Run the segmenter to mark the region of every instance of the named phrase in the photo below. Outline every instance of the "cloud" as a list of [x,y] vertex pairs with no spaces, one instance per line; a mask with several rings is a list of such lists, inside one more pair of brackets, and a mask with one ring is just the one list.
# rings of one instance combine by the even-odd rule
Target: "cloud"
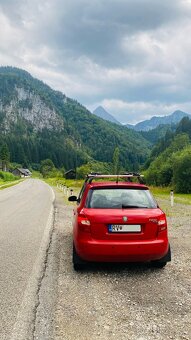
[[116,0],[111,1],[101,0],[37,0],[0,0],[0,27],[1,31],[0,44],[0,63],[4,65],[11,64],[25,69],[44,81],[54,88],[62,91],[67,95],[79,101],[90,108],[98,104],[106,104],[107,109],[123,122],[141,120],[156,113],[165,114],[175,109],[186,107],[189,111],[191,79],[190,75],[191,69],[190,59],[191,49],[191,44],[188,38],[191,31],[191,1],[187,0],[159,0]]

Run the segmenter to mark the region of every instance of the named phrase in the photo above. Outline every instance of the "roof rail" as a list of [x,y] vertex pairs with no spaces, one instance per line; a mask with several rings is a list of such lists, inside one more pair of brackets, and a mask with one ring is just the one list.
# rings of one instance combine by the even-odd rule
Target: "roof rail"
[[129,181],[127,182],[131,182],[132,178],[137,178],[140,184],[143,184],[143,180],[141,179],[145,176],[138,173],[132,172],[128,172],[121,174],[116,175],[108,174],[104,174],[93,172],[89,173],[91,174],[87,174],[85,182],[91,183],[93,179],[110,178],[116,178],[116,181],[117,183],[120,178],[125,178]]

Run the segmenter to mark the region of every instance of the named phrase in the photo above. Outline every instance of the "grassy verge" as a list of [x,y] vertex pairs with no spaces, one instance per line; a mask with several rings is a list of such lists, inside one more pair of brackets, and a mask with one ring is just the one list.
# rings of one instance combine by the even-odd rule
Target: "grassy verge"
[[74,205],[74,203],[68,201],[68,197],[67,193],[62,190],[60,186],[62,185],[68,188],[68,190],[73,190],[73,194],[76,195],[78,195],[84,181],[85,180],[70,180],[62,178],[58,177],[60,178],[50,178],[44,179],[45,182],[51,186],[55,188],[59,191],[63,192],[63,200],[65,204],[70,205]]
[[18,179],[20,180],[15,180],[11,182],[7,181],[8,182],[2,182],[4,183],[0,182],[0,190],[2,190],[15,185],[23,181],[25,179]]
[[44,179],[48,184],[55,187],[56,186],[58,185],[56,184],[64,185],[71,189],[80,191],[79,190],[81,187],[83,183],[83,180],[70,180],[62,178],[46,178],[48,179]]
[[32,176],[30,177],[37,179],[42,179],[43,178],[40,172],[35,170],[32,170]]
[[12,173],[3,171],[0,171],[0,189],[4,189],[6,188],[17,184],[21,181],[19,177],[14,176]]
[[[157,200],[157,197],[163,199],[169,200],[170,202],[170,194],[171,188],[167,187],[150,187],[150,189],[153,194],[156,198]],[[191,194],[184,194],[174,193],[174,201],[175,203],[186,204],[190,205],[191,203]]]

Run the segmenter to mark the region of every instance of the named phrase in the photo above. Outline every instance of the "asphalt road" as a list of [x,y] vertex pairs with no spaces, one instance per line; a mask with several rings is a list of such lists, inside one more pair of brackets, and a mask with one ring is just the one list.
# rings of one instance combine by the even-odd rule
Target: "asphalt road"
[[54,196],[51,188],[40,180],[29,179],[15,186],[0,191],[0,340],[9,339],[31,339],[34,331],[34,324],[36,309],[39,303],[38,298],[39,287],[43,276],[46,264],[46,252],[48,248],[50,240],[51,228],[53,220],[53,204]]

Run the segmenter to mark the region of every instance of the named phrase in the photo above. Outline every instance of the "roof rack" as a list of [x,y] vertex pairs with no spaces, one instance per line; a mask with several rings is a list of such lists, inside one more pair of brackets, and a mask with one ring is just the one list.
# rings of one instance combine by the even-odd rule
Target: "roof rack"
[[110,178],[116,178],[116,183],[118,183],[119,179],[122,178],[128,179],[126,180],[129,182],[133,181],[132,180],[132,178],[137,178],[140,184],[143,184],[143,177],[145,176],[138,173],[132,172],[128,172],[121,174],[115,175],[109,174],[104,174],[93,172],[89,173],[91,174],[87,174],[85,182],[91,183],[93,179]]

